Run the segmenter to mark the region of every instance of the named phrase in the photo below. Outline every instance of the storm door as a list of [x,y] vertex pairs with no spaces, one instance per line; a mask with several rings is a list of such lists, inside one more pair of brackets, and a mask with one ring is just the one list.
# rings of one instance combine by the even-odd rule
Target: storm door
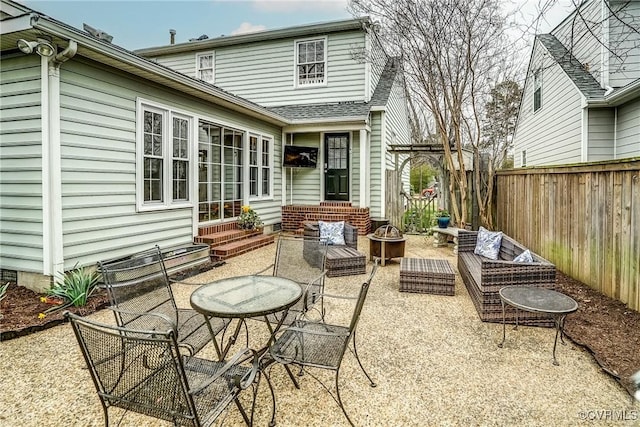
[[325,155],[324,167],[325,185],[325,192],[324,199],[330,201],[330,200],[345,201],[349,200],[349,133],[342,133],[340,134],[325,134],[325,147],[324,151]]

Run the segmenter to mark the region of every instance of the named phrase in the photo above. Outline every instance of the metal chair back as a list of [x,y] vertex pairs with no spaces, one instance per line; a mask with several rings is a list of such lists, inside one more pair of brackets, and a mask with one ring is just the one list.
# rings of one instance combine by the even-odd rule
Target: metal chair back
[[99,269],[102,274],[104,287],[106,288],[117,323],[121,327],[145,330],[165,330],[170,326],[176,330],[178,343],[188,347],[193,355],[199,351],[219,332],[229,323],[221,319],[209,319],[211,334],[204,316],[191,309],[177,307],[160,248],[156,246],[149,250],[143,251],[126,258],[99,262]]
[[[218,416],[236,397],[243,388],[247,388],[255,377],[257,366],[244,366],[237,364],[211,361],[182,354],[173,330],[161,331],[151,331],[123,328],[94,322],[66,311],[65,316],[69,319],[91,375],[103,408],[105,426],[109,425],[109,407],[115,407],[171,422],[177,425],[198,426],[211,424]],[[235,361],[246,357],[247,351],[242,351],[242,357],[236,356]]]

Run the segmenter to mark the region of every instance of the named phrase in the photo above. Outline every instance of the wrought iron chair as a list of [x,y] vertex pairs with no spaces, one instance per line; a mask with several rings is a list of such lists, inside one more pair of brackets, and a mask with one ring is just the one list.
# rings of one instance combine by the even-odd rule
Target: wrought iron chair
[[184,348],[177,344],[175,329],[147,331],[123,328],[94,322],[66,311],[65,316],[69,319],[91,375],[102,405],[105,425],[109,425],[109,407],[115,407],[171,422],[175,425],[200,426],[210,426],[231,402],[235,402],[248,426],[253,422],[253,406],[257,384],[254,388],[251,414],[249,417],[238,399],[239,393],[253,384],[258,372],[258,356],[253,350],[245,349],[235,354],[230,360],[217,362],[180,353]]
[[[292,280],[300,284],[305,292],[301,300],[289,309],[283,322],[284,325],[289,325],[295,320],[306,314],[310,309],[314,308],[323,316],[323,307],[321,296],[324,291],[324,286],[326,274],[325,264],[327,249],[326,243],[316,237],[306,237],[280,236],[278,239],[274,263],[257,274],[261,274],[270,271],[272,275]],[[276,322],[281,319],[275,314],[269,319]]]
[[205,317],[192,309],[177,307],[159,247],[155,245],[153,249],[137,253],[124,259],[104,261],[99,262],[99,269],[102,274],[104,287],[106,288],[117,323],[121,327],[146,330],[165,330],[175,327],[179,344],[186,347],[193,356],[198,352],[228,325],[228,321],[221,319],[209,319],[210,331]]
[[[377,386],[363,366],[357,353],[356,338],[356,328],[372,280],[377,270],[378,264],[378,259],[376,259],[372,270],[367,280],[362,284],[349,325],[340,325],[330,324],[323,321],[310,321],[302,319],[295,320],[292,325],[279,333],[275,341],[270,348],[270,354],[273,359],[286,367],[290,364],[298,365],[302,368],[310,367],[335,371],[335,394],[307,369],[304,370],[324,387],[330,394],[342,410],[349,423],[354,426],[342,402],[339,389],[339,378],[340,368],[345,354],[348,348],[354,355],[359,365],[372,387]],[[342,297],[324,294],[324,298],[354,298],[352,297]],[[275,424],[275,409],[270,423]],[[352,343],[352,347],[348,344]]]

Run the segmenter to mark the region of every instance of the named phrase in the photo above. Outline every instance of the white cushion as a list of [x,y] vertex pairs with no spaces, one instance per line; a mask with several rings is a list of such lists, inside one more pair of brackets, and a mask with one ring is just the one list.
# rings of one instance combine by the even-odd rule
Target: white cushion
[[485,257],[494,260],[498,258],[503,232],[492,232],[480,226],[477,236],[477,241],[474,253]]
[[514,262],[530,263],[534,261],[532,256],[530,250],[527,249],[513,259]]
[[318,221],[319,231],[321,240],[326,241],[330,245],[345,245],[344,232],[344,221],[336,222],[330,222]]

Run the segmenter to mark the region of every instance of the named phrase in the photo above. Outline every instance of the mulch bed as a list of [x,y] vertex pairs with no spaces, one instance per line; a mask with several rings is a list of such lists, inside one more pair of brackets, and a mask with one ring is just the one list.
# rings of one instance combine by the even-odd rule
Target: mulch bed
[[556,290],[571,296],[578,302],[578,311],[568,316],[565,325],[565,332],[575,343],[584,347],[592,353],[595,359],[602,368],[616,379],[630,394],[634,393],[635,388],[629,377],[640,369],[640,312],[628,308],[621,302],[608,297],[557,271],[557,283]]

